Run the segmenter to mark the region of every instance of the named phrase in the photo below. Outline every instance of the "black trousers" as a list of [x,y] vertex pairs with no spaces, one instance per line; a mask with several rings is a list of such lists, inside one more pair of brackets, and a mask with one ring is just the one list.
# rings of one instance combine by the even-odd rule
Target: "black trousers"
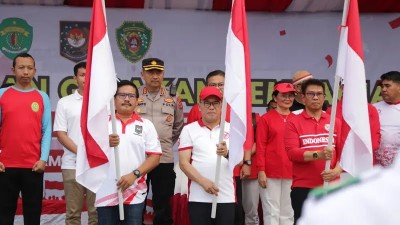
[[216,218],[211,220],[211,215],[212,203],[190,202],[189,201],[188,206],[190,221],[190,225],[233,225],[235,218],[234,212],[235,214],[235,203],[217,203]]
[[235,177],[235,181],[236,197],[237,201],[235,205],[235,220],[234,224],[237,225],[244,225],[244,211],[242,203],[242,182],[239,176],[237,176]]
[[300,218],[304,201],[307,199],[308,193],[309,193],[311,189],[309,188],[293,187],[291,192],[290,194],[292,207],[294,211],[294,224],[296,224],[297,220]]
[[19,197],[19,193],[21,192],[23,207],[24,225],[39,225],[42,207],[43,191],[43,173],[32,172],[32,169],[16,168],[6,168],[5,172],[0,173],[0,225],[14,225],[14,219],[17,207],[17,202]]
[[172,217],[172,211],[170,203],[171,198],[174,193],[175,181],[176,175],[173,169],[175,165],[172,163],[160,163],[157,167],[148,174],[148,178],[147,182],[151,182],[152,190],[152,200],[153,204],[154,216],[153,225],[172,225],[173,222]]

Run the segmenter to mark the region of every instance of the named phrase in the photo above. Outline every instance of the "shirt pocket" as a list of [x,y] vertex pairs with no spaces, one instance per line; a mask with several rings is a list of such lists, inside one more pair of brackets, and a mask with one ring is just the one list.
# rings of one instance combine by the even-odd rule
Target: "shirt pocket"
[[174,122],[174,108],[170,106],[162,106],[161,110],[162,112],[162,116],[164,116],[164,123],[165,125],[172,126]]

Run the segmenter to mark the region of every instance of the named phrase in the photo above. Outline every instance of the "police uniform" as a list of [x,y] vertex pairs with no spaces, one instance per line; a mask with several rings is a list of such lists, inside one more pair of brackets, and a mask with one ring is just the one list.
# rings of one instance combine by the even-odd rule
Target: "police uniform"
[[183,109],[181,99],[177,96],[171,96],[168,88],[164,87],[161,87],[158,94],[153,98],[148,92],[147,88],[142,85],[139,89],[140,96],[138,99],[138,104],[136,108],[136,113],[142,117],[151,120],[156,128],[162,148],[162,155],[159,163],[174,163],[173,154],[173,146],[177,140],[184,125],[183,116]]
[[[175,180],[176,176],[173,169],[174,165],[173,147],[178,139],[184,124],[183,110],[182,103],[179,97],[170,93],[169,88],[160,86],[158,93],[150,93],[145,84],[139,88],[139,96],[136,109],[137,114],[146,119],[152,121],[157,131],[162,149],[162,154],[159,165],[148,174],[148,182],[151,182],[153,195],[152,198],[154,213],[153,225],[172,225],[172,212],[169,202],[174,193]],[[149,58],[142,61],[142,66],[144,71],[153,70],[164,71],[164,62],[156,58]]]

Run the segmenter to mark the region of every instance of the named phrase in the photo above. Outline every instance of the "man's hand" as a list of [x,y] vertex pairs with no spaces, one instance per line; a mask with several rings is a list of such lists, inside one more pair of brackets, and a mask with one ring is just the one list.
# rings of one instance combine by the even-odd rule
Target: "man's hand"
[[264,171],[259,171],[258,174],[258,180],[260,187],[264,188],[264,189],[268,187],[267,177]]
[[124,191],[132,185],[137,178],[133,173],[128,173],[130,174],[127,174],[121,177],[119,181],[117,183],[118,188],[122,190],[123,191]]
[[120,142],[118,134],[110,134],[109,137],[109,143],[110,147],[115,147],[119,145],[119,140]]
[[217,144],[217,153],[216,151],[217,155],[218,155],[226,157],[228,154],[228,150],[226,144],[226,142],[224,141],[220,142],[222,143]]
[[205,178],[204,178],[200,181],[199,185],[200,184],[207,193],[212,194],[218,196],[219,189],[218,188],[213,182]]
[[240,175],[240,179],[245,179],[251,175],[251,166],[247,165],[248,164],[243,164],[241,168]]
[[32,169],[32,171],[39,173],[43,173],[45,169],[46,163],[46,162],[42,160],[38,160],[40,161],[37,161],[34,165]]
[[331,160],[332,158],[333,152],[333,148],[331,147],[332,148],[325,147],[323,150],[318,153],[319,159],[327,160]]
[[1,161],[0,163],[0,172],[5,172],[5,167],[3,163]]

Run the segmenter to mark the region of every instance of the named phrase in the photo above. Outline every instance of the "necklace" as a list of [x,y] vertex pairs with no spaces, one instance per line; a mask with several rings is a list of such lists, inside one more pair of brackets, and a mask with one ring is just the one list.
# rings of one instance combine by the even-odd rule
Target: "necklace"
[[290,114],[286,115],[286,117],[284,117],[278,112],[277,112],[280,117],[282,118],[285,123],[286,123],[287,119]]

